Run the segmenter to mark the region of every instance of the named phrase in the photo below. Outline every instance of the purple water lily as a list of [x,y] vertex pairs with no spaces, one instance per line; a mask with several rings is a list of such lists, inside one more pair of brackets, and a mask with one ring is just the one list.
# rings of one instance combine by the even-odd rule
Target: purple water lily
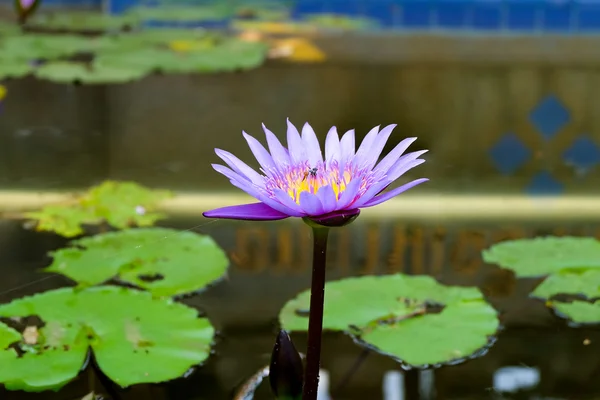
[[316,135],[312,127],[307,123],[303,126],[301,133],[288,119],[287,124],[287,150],[272,132],[263,125],[268,145],[269,151],[253,137],[242,132],[261,168],[259,173],[227,151],[216,149],[216,153],[229,167],[213,163],[214,169],[229,178],[232,184],[260,201],[256,203],[225,207],[205,212],[204,217],[261,221],[282,219],[290,217],[305,217],[320,223],[359,214],[359,208],[371,207],[384,202],[427,180],[423,178],[415,180],[385,192],[386,188],[409,170],[425,162],[420,158],[427,150],[402,154],[417,138],[405,138],[377,164],[378,159],[387,141],[396,125],[389,125],[380,130],[379,126],[372,129],[366,136],[356,151],[354,130],[347,131],[340,139],[335,127],[330,128],[326,138],[324,158]]

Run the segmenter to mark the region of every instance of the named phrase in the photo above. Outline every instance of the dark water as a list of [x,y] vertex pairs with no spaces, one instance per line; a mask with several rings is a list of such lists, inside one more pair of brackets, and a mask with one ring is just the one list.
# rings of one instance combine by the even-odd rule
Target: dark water
[[[480,249],[498,240],[549,233],[600,235],[600,224],[569,224],[501,222],[493,221],[465,225],[457,223],[443,225],[427,222],[378,221],[365,218],[344,229],[335,231],[331,239],[328,278],[333,279],[354,275],[398,272],[433,275],[443,283],[480,286],[492,304],[500,310],[504,329],[495,345],[484,357],[434,371],[432,385],[439,399],[491,399],[500,398],[493,388],[493,375],[500,368],[507,366],[539,368],[541,377],[538,386],[514,398],[545,398],[592,399],[600,395],[600,357],[600,330],[588,328],[573,329],[552,315],[542,303],[526,297],[536,282],[532,280],[515,280],[511,273],[482,263]],[[225,249],[232,260],[229,278],[198,295],[184,299],[185,303],[205,311],[220,333],[214,355],[188,378],[158,385],[142,385],[118,392],[121,399],[231,399],[235,387],[268,362],[276,330],[277,314],[284,302],[309,286],[310,243],[308,230],[299,220],[260,224],[219,222],[208,224],[200,218],[181,218],[163,224],[178,229],[194,228],[197,232],[212,235]],[[25,231],[17,222],[3,221],[0,225],[0,264],[4,270],[0,286],[0,301],[5,302],[13,298],[69,284],[59,276],[35,283],[41,276],[36,270],[48,264],[47,251],[63,246],[67,241],[53,235]],[[342,335],[327,334],[323,346],[323,365],[330,373],[330,384],[335,400],[381,399],[384,373],[399,369],[394,362],[376,354],[369,354],[350,380],[341,385],[363,351]],[[90,390],[92,383],[99,393],[104,390],[91,371],[84,371],[79,378],[58,393],[28,394],[17,392],[0,392],[2,399],[79,399]],[[305,349],[305,337],[297,334],[294,338],[299,349]],[[271,399],[269,392],[264,386],[256,399]],[[414,381],[414,376],[407,376],[407,385]]]

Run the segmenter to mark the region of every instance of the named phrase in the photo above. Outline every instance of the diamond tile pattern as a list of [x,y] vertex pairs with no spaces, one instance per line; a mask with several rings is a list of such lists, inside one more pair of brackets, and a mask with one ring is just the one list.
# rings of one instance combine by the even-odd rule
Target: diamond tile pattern
[[530,114],[530,121],[541,135],[547,140],[551,139],[570,122],[570,112],[556,96],[550,95],[542,99],[533,109]]
[[566,164],[571,165],[580,170],[587,170],[595,166],[600,163],[600,150],[594,141],[586,136],[579,136],[573,143],[563,154],[563,158]]
[[545,196],[560,195],[564,191],[564,187],[562,183],[555,179],[550,172],[546,171],[541,171],[535,175],[526,189],[526,192],[532,195],[540,195]]
[[490,150],[490,156],[491,160],[500,173],[506,175],[510,175],[517,171],[522,166],[531,159],[532,153],[514,133],[506,133]]

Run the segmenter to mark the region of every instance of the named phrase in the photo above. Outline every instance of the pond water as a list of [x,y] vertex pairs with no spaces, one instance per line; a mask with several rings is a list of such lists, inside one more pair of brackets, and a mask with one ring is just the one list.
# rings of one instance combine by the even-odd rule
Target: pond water
[[[556,398],[591,399],[600,397],[599,329],[573,328],[528,294],[540,280],[515,278],[512,272],[483,263],[480,251],[501,240],[550,234],[600,237],[597,206],[598,175],[593,173],[600,155],[594,142],[600,138],[600,114],[597,104],[600,59],[585,50],[558,57],[566,47],[587,49],[598,42],[559,40],[560,47],[542,46],[543,38],[474,44],[469,38],[436,39],[390,37],[370,60],[364,54],[374,43],[368,41],[359,44],[324,41],[333,49],[344,49],[360,61],[329,62],[321,65],[288,65],[275,62],[245,73],[186,76],[151,76],[135,83],[109,86],[60,85],[28,78],[7,82],[8,94],[0,120],[0,212],[28,208],[36,194],[83,188],[107,179],[130,179],[148,186],[193,192],[199,200],[205,195],[228,196],[228,182],[210,169],[214,147],[222,147],[249,161],[250,155],[240,134],[242,128],[257,136],[263,121],[282,138],[286,116],[299,123],[309,120],[322,137],[334,123],[342,131],[356,127],[359,138],[377,124],[399,123],[389,145],[406,136],[419,136],[413,150],[430,149],[426,163],[413,173],[432,179],[404,203],[396,203],[383,211],[367,211],[353,224],[332,234],[328,262],[328,279],[398,272],[430,275],[445,284],[479,287],[491,304],[500,311],[503,328],[495,345],[482,357],[461,364],[403,376],[407,398],[440,399]],[[117,392],[118,399],[210,400],[231,399],[237,386],[268,363],[277,329],[277,316],[284,303],[310,286],[311,239],[309,229],[298,220],[257,224],[237,222],[210,221],[198,216],[202,210],[189,203],[158,225],[210,235],[225,249],[232,263],[227,278],[197,295],[185,297],[182,301],[204,312],[220,333],[212,357],[188,376],[165,384],[141,385]],[[0,220],[0,302],[71,284],[63,277],[41,275],[38,270],[51,262],[47,252],[66,246],[67,239],[23,229],[21,221]],[[383,399],[384,391],[399,391],[398,364],[380,355],[368,353],[341,334],[325,335],[322,360],[334,400]],[[107,394],[102,382],[89,370],[57,393],[30,394],[0,390],[0,398],[11,400],[78,400],[92,389]],[[555,196],[563,211],[509,208],[507,201],[541,194]],[[572,196],[589,200],[587,210],[568,205]],[[500,395],[501,388],[514,387],[517,380],[523,388],[518,394]],[[266,384],[258,390],[256,400],[273,399]],[[301,352],[306,346],[306,336],[292,335]],[[510,46],[515,48],[513,56],[498,56]],[[453,208],[462,210],[460,217],[447,211]]]
[[[332,279],[356,275],[401,272],[411,274],[430,274],[446,284],[477,285],[500,312],[504,328],[497,342],[485,356],[457,366],[445,367],[423,375],[407,374],[405,388],[420,384],[427,398],[450,399],[495,399],[499,396],[495,388],[502,384],[497,373],[507,367],[523,368],[520,378],[509,375],[504,381],[520,380],[527,386],[527,375],[535,370],[534,387],[525,389],[519,398],[596,398],[600,392],[600,385],[596,379],[600,365],[597,355],[600,344],[600,330],[588,328],[570,328],[546,309],[543,302],[527,298],[535,280],[516,280],[511,272],[481,262],[480,250],[499,240],[545,234],[566,234],[600,236],[600,227],[592,222],[586,223],[497,221],[460,222],[381,220],[364,217],[345,229],[333,232],[327,278]],[[310,285],[310,248],[309,231],[299,220],[258,225],[234,222],[209,222],[200,217],[172,218],[161,225],[209,234],[226,250],[232,262],[229,277],[200,294],[184,298],[184,302],[205,311],[220,333],[214,356],[188,377],[161,385],[142,385],[118,391],[120,399],[229,399],[233,394],[234,388],[268,362],[276,331],[277,314],[286,301]],[[37,270],[49,263],[46,252],[65,246],[66,240],[50,234],[42,234],[23,230],[20,223],[4,221],[0,225],[0,261],[3,267],[3,278],[0,284],[1,302],[68,284],[63,277],[55,276],[41,280]],[[364,358],[363,350],[343,335],[327,333],[323,346],[323,366],[328,372],[330,389],[336,399],[382,398],[384,383],[398,367],[392,360],[373,353]],[[58,393],[26,394],[19,392],[1,392],[3,399],[75,399],[87,394],[92,381],[99,392],[103,391],[99,381],[88,371]],[[306,346],[305,335],[294,335],[298,349]],[[259,391],[257,399],[271,399],[267,386]]]

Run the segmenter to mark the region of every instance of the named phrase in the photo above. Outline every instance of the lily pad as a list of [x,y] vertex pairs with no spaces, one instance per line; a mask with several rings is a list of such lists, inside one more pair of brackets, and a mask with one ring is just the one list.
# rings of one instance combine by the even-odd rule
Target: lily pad
[[54,260],[45,271],[62,274],[85,286],[98,284],[113,278],[130,283],[147,290],[155,296],[173,296],[196,291],[205,287],[225,274],[228,264],[227,256],[210,237],[186,231],[180,231],[162,228],[143,228],[102,234],[81,239],[71,242],[72,247],[57,250],[51,254]]
[[204,361],[209,355],[214,330],[209,321],[199,317],[196,310],[168,299],[154,299],[149,293],[118,287],[105,286],[81,290],[66,288],[55,290],[16,300],[0,307],[0,317],[22,317],[34,314],[44,321],[38,343],[32,346],[19,342],[19,347],[26,349],[20,359],[11,347],[0,352],[0,381],[13,390],[39,391],[51,388],[57,389],[76,377],[83,364],[89,347],[93,350],[99,366],[108,377],[123,387],[141,383],[163,382],[182,376],[192,367]]
[[516,277],[534,277],[546,275],[568,269],[581,269],[600,268],[600,241],[587,237],[539,237],[530,239],[522,239],[500,242],[483,251],[483,258],[486,262],[498,264],[503,268],[514,270]]
[[116,30],[121,29],[127,26],[131,27],[136,26],[138,21],[135,15],[120,15],[122,16],[111,15],[99,12],[73,11],[69,12],[61,11],[60,13],[44,14],[40,14],[33,17],[28,21],[28,25],[61,30],[80,30],[84,31],[99,30]]
[[36,221],[36,231],[49,231],[54,232],[64,237],[73,237],[78,236],[84,233],[82,225],[87,224],[96,224],[102,220],[96,215],[92,209],[75,206],[65,205],[50,205],[45,207],[40,211],[26,213],[24,217]]
[[129,10],[128,14],[140,20],[165,21],[177,21],[181,22],[198,21],[219,20],[226,19],[232,16],[233,12],[227,5],[219,6],[209,6],[205,7],[199,6],[191,6],[191,7],[171,5],[163,5],[155,7],[140,7]]
[[600,297],[600,269],[591,269],[576,271],[571,270],[558,272],[547,277],[532,293],[533,296],[544,299],[549,299],[554,296],[562,294],[575,295],[579,295],[588,299]]
[[61,57],[74,55],[79,52],[86,52],[90,47],[90,40],[81,36],[67,35],[24,34],[26,35],[12,36],[8,37],[0,42],[0,59],[5,60],[22,61],[29,62],[38,59],[55,59]]
[[157,221],[165,216],[155,211],[160,202],[173,196],[171,192],[162,190],[152,190],[131,182],[106,181],[100,185],[92,188],[85,194],[69,204],[49,205],[39,211],[25,213],[24,217],[36,221],[36,230],[54,232],[65,237],[74,237],[83,233],[82,225],[89,224],[96,224],[106,220],[113,228],[126,229],[134,226],[145,227],[153,225]]
[[[444,286],[427,276],[409,276],[399,274],[384,276],[369,276],[345,279],[327,283],[326,288],[324,320],[324,329],[350,332],[359,342],[412,366],[433,365],[457,361],[476,354],[490,344],[490,338],[498,331],[499,323],[496,311],[485,301],[481,292],[476,288]],[[305,291],[285,305],[280,314],[281,323],[285,329],[293,331],[304,331],[308,329],[308,316],[310,291]]]
[[596,324],[600,323],[600,300],[593,303],[582,301],[574,301],[569,303],[563,302],[549,302],[548,305],[554,309],[556,313],[568,319],[577,324]]
[[88,66],[78,63],[57,61],[47,63],[38,68],[35,72],[36,77],[56,82],[65,83],[70,83],[77,81],[89,84],[118,83],[124,83],[139,79],[146,75],[147,71],[130,68],[110,66],[95,64]]
[[33,71],[33,67],[27,62],[23,60],[5,60],[1,54],[0,56],[0,79],[13,78],[20,78],[25,76],[29,74]]

